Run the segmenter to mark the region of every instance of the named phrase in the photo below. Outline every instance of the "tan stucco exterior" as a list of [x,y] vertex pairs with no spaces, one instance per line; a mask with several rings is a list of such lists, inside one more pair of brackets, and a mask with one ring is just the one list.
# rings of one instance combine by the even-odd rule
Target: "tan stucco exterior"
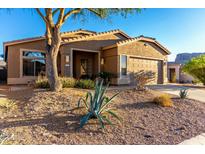
[[[156,72],[156,82],[154,83],[162,83],[167,82],[167,53],[166,53],[161,49],[155,45],[155,44],[143,41],[138,41],[136,42],[132,42],[118,47],[118,55],[127,55],[128,57],[128,71],[129,73],[133,73],[142,70],[144,70]],[[129,81],[130,77],[129,76],[127,82],[129,83],[133,81]]]
[[[79,62],[82,57],[90,59],[89,65],[89,72],[95,74],[101,71],[109,72],[115,75],[112,80],[113,84],[131,84],[129,73],[134,70],[138,70],[136,63],[141,62],[143,67],[143,63],[147,63],[159,65],[161,68],[154,66],[155,71],[160,74],[159,77],[160,83],[167,82],[167,53],[159,46],[154,43],[146,41],[135,41],[129,42],[130,38],[126,35],[122,34],[118,31],[112,31],[107,33],[97,34],[86,34],[78,39],[78,36],[72,34],[72,38],[75,37],[74,39],[65,43],[65,42],[61,45],[58,59],[59,59],[58,67],[60,70],[60,76],[80,76],[79,71]],[[22,76],[22,59],[21,52],[25,49],[37,51],[41,52],[45,52],[45,41],[41,39],[33,41],[20,43],[12,43],[12,45],[7,44],[7,49],[8,79],[8,84],[26,84],[30,80],[37,78],[35,77],[26,77]],[[120,55],[127,55],[128,60],[127,65],[128,75],[122,77],[120,74]],[[128,42],[121,45],[116,45],[119,41],[129,40]],[[107,49],[103,47],[115,45],[108,48]],[[77,52],[81,54],[76,57]],[[68,36],[64,35],[64,38],[71,36],[71,35]],[[144,68],[149,67],[147,64]]]
[[167,68],[167,72],[168,80],[169,82],[173,82],[173,81],[170,81],[172,80],[171,71],[172,69],[174,72],[176,77],[176,81],[174,81],[174,82],[178,83],[190,83],[194,82],[194,78],[190,75],[182,71],[183,64],[176,63],[172,62],[169,62]]

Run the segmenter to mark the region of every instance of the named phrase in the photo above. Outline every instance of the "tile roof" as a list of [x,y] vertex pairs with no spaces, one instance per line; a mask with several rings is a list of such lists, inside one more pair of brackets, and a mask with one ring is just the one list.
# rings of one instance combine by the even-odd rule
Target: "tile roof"
[[[10,45],[20,43],[33,41],[46,39],[45,38],[45,36],[39,36],[37,37],[33,37],[29,38],[21,39],[10,41],[4,42],[4,45]],[[77,30],[65,32],[62,32],[61,34],[62,36],[68,34],[83,33],[90,34],[88,35],[92,34],[96,34],[96,32],[82,29],[79,29]]]
[[102,32],[97,33],[89,35],[84,36],[80,36],[76,38],[74,38],[64,39],[64,43],[62,44],[66,44],[72,42],[83,40],[94,37],[99,36],[110,34],[117,33],[119,33],[123,35],[128,38],[130,38],[130,36],[129,36],[120,30],[118,29],[114,30],[113,30]]
[[157,41],[156,40],[155,38],[143,36],[144,35],[140,35],[140,36],[124,40],[121,40],[112,45],[106,46],[102,48],[103,50],[111,48],[122,45],[129,43],[131,43],[137,41],[146,41],[154,43],[157,45],[167,53],[170,54],[170,51],[163,46]]

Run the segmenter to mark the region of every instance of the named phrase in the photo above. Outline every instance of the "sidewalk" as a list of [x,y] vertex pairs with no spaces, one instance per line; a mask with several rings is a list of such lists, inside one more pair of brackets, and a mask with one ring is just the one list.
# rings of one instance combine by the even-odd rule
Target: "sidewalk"
[[180,145],[205,145],[205,133],[202,134],[197,136],[190,139],[184,141],[179,144]]

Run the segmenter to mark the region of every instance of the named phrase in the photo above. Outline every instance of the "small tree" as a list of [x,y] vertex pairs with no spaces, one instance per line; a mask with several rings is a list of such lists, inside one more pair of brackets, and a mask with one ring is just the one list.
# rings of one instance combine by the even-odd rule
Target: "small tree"
[[145,90],[145,85],[149,83],[154,80],[155,80],[155,74],[157,73],[150,71],[145,71],[144,70],[134,73],[134,77],[136,81],[136,88],[139,90]]
[[182,70],[187,73],[194,77],[196,79],[203,83],[205,86],[205,54],[203,55],[201,55],[197,57],[193,58],[189,61],[183,66]]
[[140,11],[140,9],[124,9],[114,8],[110,9],[94,8],[74,8],[70,9],[60,8],[54,9],[50,8],[40,9],[37,8],[36,10],[44,22],[46,27],[46,31],[45,35],[46,41],[46,51],[47,49],[46,56],[47,60],[46,61],[46,67],[47,77],[50,85],[50,89],[53,91],[57,91],[61,90],[62,86],[59,80],[58,81],[57,61],[57,57],[61,43],[62,39],[61,38],[60,32],[61,28],[67,19],[73,16],[80,16],[85,18],[86,20],[88,15],[93,15],[96,17],[102,18],[103,19],[107,17],[112,14],[119,14],[122,16],[126,17],[127,14],[129,14]]

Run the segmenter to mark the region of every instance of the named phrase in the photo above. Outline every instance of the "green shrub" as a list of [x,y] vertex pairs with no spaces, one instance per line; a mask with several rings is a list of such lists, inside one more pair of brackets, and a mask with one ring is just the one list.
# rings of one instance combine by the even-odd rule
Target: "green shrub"
[[98,80],[97,80],[94,93],[89,92],[87,93],[85,98],[81,98],[78,102],[78,107],[80,107],[80,105],[81,101],[84,105],[87,111],[87,114],[82,117],[80,121],[80,128],[81,128],[91,119],[98,119],[99,122],[101,126],[101,128],[104,128],[105,123],[107,123],[111,125],[113,125],[113,124],[108,117],[108,115],[109,115],[115,118],[120,121],[121,121],[121,118],[119,118],[113,109],[107,106],[112,103],[112,100],[120,93],[117,93],[111,97],[110,98],[105,96],[104,97],[107,87],[109,86],[103,86],[103,79],[99,84]]
[[108,84],[110,82],[111,78],[113,75],[111,73],[107,72],[100,72],[98,75],[99,77],[103,79],[105,84]]
[[[60,82],[62,83],[62,87],[65,88],[72,88],[76,87],[77,88],[88,89],[92,89],[96,86],[95,85],[94,81],[89,79],[85,79],[77,80],[71,77],[59,77]],[[38,88],[50,88],[48,81],[48,79],[44,77],[45,78],[38,78],[35,82],[35,87]]]
[[13,139],[13,134],[10,135],[6,133],[1,130],[0,131],[0,145],[3,145],[7,143],[5,142],[8,142],[12,137]]
[[95,86],[95,84],[93,80],[87,79],[81,79],[77,81],[76,82],[75,86],[76,88],[89,89],[93,89]]
[[179,95],[181,99],[185,99],[188,95],[188,90],[186,89],[181,89],[179,93]]
[[74,78],[68,77],[61,77],[60,80],[62,84],[62,87],[65,88],[74,88],[76,84],[76,80]]
[[37,79],[35,82],[35,88],[50,88],[50,86],[48,82],[48,79],[44,78],[42,79]]
[[[76,81],[74,78],[66,77],[59,77],[60,82],[61,81],[63,89],[64,88],[71,88],[75,87]],[[38,78],[35,83],[35,87],[38,88],[50,88],[50,86],[47,78],[43,77],[45,78]]]
[[198,80],[204,84],[205,86],[205,54],[204,54],[202,55],[201,55],[197,57],[193,58],[184,65],[182,69],[183,71],[189,74],[197,80]]

